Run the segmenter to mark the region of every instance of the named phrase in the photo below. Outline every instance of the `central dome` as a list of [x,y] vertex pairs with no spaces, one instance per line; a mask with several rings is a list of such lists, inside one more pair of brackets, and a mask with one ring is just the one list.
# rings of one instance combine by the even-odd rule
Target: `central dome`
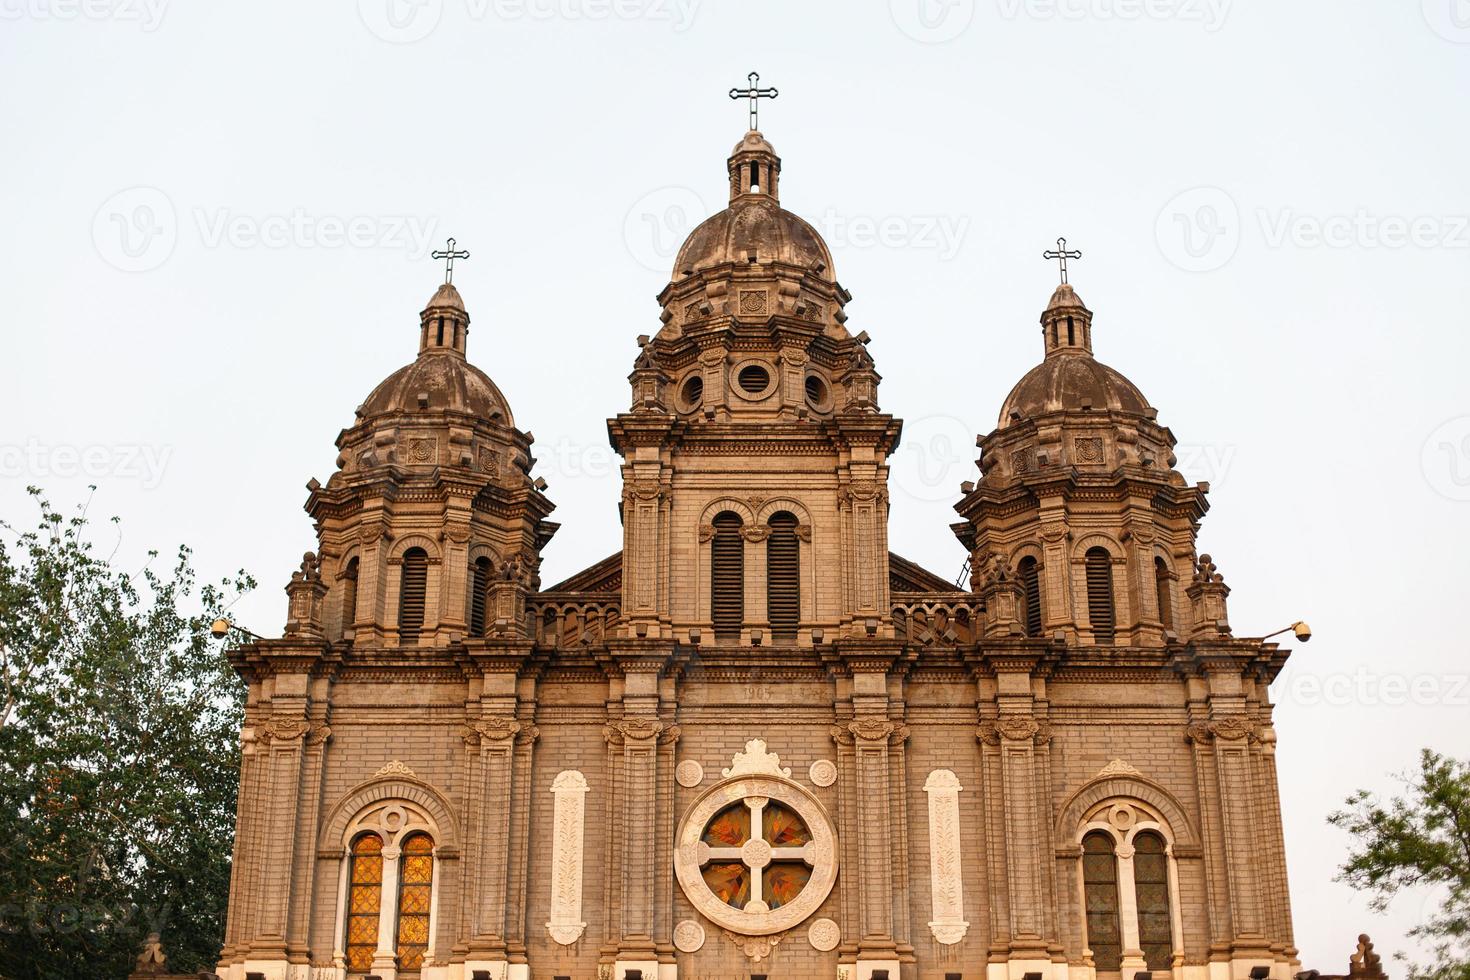
[[705,269],[729,264],[778,263],[800,267],[827,281],[835,282],[831,253],[813,225],[779,206],[780,160],[769,142],[758,131],[750,131],[735,147],[727,163],[730,182],[730,206],[704,221],[690,234],[678,253],[671,276],[675,281]]

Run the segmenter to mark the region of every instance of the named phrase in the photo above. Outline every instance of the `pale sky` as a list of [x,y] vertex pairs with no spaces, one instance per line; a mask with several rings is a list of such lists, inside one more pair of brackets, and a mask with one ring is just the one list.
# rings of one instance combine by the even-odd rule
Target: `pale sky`
[[1470,265],[1469,1],[889,0],[795,3],[699,0],[342,0],[329,4],[184,0],[0,0],[0,287],[7,311],[0,379],[0,516],[29,521],[24,484],[39,483],[68,505],[99,484],[92,515],[124,517],[120,562],[187,541],[210,578],[242,565],[263,581],[233,612],[255,632],[280,631],[287,576],[314,542],[303,484],[333,472],[334,438],[370,389],[416,352],[417,313],[442,276],[426,253],[451,235],[473,254],[455,272],[473,319],[468,354],[498,382],[535,445],[562,530],[544,555],[548,584],[619,549],[618,482],[604,420],[625,407],[636,336],[658,329],[655,299],[685,231],[724,203],[724,158],[745,129],[745,107],[724,94],[754,70],[781,95],[762,109],[761,127],[783,157],[782,204],[817,224],[852,295],[850,328],[871,333],[884,408],[907,421],[892,481],[892,549],[952,577],[966,557],[948,529],[960,481],[975,478],[973,437],[992,428],[1004,394],[1042,355],[1036,319],[1056,280],[1040,253],[1062,235],[1083,252],[1070,278],[1095,314],[1095,352],[1138,384],[1180,441],[1180,468],[1213,486],[1200,540],[1229,582],[1236,633],[1259,635],[1305,617],[1316,632],[1276,684],[1279,765],[1297,933],[1305,966],[1341,973],[1360,930],[1391,953],[1427,908],[1411,896],[1382,917],[1333,876],[1346,842],[1324,819],[1356,787],[1390,790],[1423,745],[1470,756],[1470,665],[1463,628],[1470,532]]

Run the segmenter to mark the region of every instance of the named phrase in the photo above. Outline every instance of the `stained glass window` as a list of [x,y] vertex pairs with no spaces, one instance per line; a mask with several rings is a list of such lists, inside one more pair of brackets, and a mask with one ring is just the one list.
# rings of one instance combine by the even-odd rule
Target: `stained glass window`
[[728,862],[723,861],[709,863],[700,872],[712,892],[722,901],[735,908],[742,909],[751,899],[751,882],[750,869],[744,864],[738,861]]
[[703,835],[704,842],[712,847],[739,847],[750,839],[751,820],[749,807],[742,801],[726,808],[718,813],[710,822]]
[[383,874],[382,839],[375,834],[364,834],[353,842],[349,872],[349,899],[346,923],[346,949],[348,970],[355,972],[370,972],[377,945]]
[[[814,839],[804,820],[789,806],[767,799],[760,802],[759,833],[752,834],[752,802],[746,799],[718,811],[706,827],[701,839],[709,848],[709,861],[699,870],[706,884],[721,901],[737,909],[743,909],[757,899],[771,911],[792,901],[806,886],[812,875],[812,868],[806,863],[803,848]],[[765,844],[764,855],[756,859],[755,865],[748,864],[747,844],[754,839]]]
[[426,834],[418,833],[407,838],[402,847],[398,914],[397,952],[400,970],[415,971],[421,969],[429,942],[429,925],[433,867],[433,842]]
[[800,817],[791,809],[779,803],[770,802],[763,809],[763,823],[764,839],[773,847],[800,847],[812,841],[812,835]]
[[1088,946],[1091,950],[1096,969],[1100,971],[1117,971],[1121,970],[1122,944],[1115,842],[1110,835],[1103,833],[1091,833],[1083,841],[1083,872]]
[[1163,839],[1157,834],[1146,832],[1136,835],[1135,842],[1134,870],[1138,909],[1140,946],[1149,971],[1161,971],[1171,969],[1173,948],[1167,858]]

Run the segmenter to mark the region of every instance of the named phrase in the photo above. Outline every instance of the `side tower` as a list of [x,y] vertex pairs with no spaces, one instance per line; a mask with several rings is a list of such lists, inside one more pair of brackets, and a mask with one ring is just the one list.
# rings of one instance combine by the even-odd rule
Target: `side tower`
[[525,881],[507,869],[522,853],[508,839],[524,830],[525,813],[512,820],[508,805],[515,770],[530,766],[530,741],[516,719],[516,665],[529,653],[525,597],[539,586],[540,551],[557,527],[544,519],[553,507],[529,475],[531,436],[517,429],[503,394],[465,355],[470,320],[458,290],[446,281],[419,316],[417,358],[375,387],[337,440],[337,470],[324,486],[312,479],[306,509],[315,521],[319,544],[288,583],[289,617],[280,639],[257,639],[229,654],[248,687],[236,835],[226,933],[218,972],[228,980],[444,976],[450,959],[505,962],[515,951],[524,916],[507,913],[505,894]]
[[760,132],[750,131],[728,159],[730,205],[701,224],[680,249],[669,284],[659,296],[663,326],[654,338],[640,338],[641,350],[631,375],[632,405],[608,423],[611,441],[623,458],[623,613],[626,635],[741,646],[801,645],[844,636],[891,637],[886,530],[888,458],[899,440],[900,424],[877,407],[878,377],[863,334],[855,338],[844,328],[847,293],[837,282],[829,250],[812,226],[779,205],[781,161]]
[[[1046,972],[1066,962],[1099,978],[1169,970],[1176,977],[1244,978],[1259,966],[1280,977],[1296,970],[1274,754],[1275,738],[1268,687],[1286,660],[1275,644],[1232,636],[1225,605],[1229,591],[1211,558],[1195,549],[1209,485],[1189,485],[1175,468],[1174,438],[1134,383],[1093,357],[1093,315],[1064,280],[1040,316],[1045,356],[1005,398],[995,431],[979,439],[981,479],[955,507],[965,520],[953,527],[971,555],[972,587],[980,603],[979,677],[995,701],[979,705],[982,767],[996,773],[999,797],[988,816],[1003,832],[1008,879],[992,887],[1009,898],[992,923],[992,951]],[[1028,818],[1037,791],[1050,803]],[[1036,785],[1012,777],[1029,771]]]

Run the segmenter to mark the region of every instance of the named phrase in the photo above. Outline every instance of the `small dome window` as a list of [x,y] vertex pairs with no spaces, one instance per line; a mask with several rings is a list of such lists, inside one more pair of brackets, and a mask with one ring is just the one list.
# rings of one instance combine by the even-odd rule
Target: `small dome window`
[[694,373],[686,379],[681,389],[680,395],[685,411],[693,411],[701,405],[703,394],[703,377],[698,373]]
[[767,369],[760,365],[751,364],[741,369],[738,374],[738,383],[741,389],[748,394],[757,395],[764,391],[770,384],[770,375]]
[[819,410],[827,407],[829,396],[828,387],[822,378],[816,375],[808,375],[805,380],[805,392],[808,403]]

